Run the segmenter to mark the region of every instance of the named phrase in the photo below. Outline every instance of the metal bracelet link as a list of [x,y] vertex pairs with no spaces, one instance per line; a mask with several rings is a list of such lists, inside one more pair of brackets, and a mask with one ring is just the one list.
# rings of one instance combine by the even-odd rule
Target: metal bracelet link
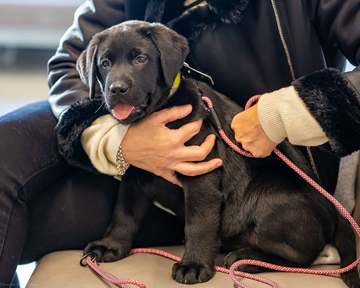
[[117,151],[116,158],[116,165],[118,173],[118,178],[122,179],[121,178],[123,175],[124,177],[124,175],[129,167],[130,167],[129,163],[125,160],[123,153],[122,147],[120,144],[119,147]]

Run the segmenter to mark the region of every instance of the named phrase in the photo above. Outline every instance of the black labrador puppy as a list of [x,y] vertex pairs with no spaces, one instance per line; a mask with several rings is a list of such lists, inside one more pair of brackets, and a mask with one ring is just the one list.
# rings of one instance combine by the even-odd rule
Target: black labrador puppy
[[[337,214],[334,208],[290,169],[273,156],[262,160],[245,158],[235,153],[218,137],[215,148],[206,160],[216,157],[223,158],[223,167],[205,175],[194,177],[178,176],[183,185],[182,189],[148,172],[132,167],[128,170],[121,183],[112,223],[102,239],[89,244],[84,253],[93,253],[98,261],[115,261],[127,256],[132,246],[132,242],[147,210],[154,200],[175,212],[177,216],[185,219],[185,252],[181,261],[173,266],[172,276],[176,281],[189,284],[207,281],[214,275],[214,259],[220,251],[227,253],[223,264],[229,266],[235,261],[241,259],[256,259],[283,265],[307,267],[314,261],[326,244],[331,243],[338,247],[342,260],[341,265],[345,266],[355,259],[355,237],[349,226]],[[172,30],[160,24],[152,24],[140,21],[130,21],[115,26],[96,35],[78,60],[78,70],[83,80],[90,88],[91,97],[99,90],[110,113],[121,123],[128,124],[133,123],[160,109],[177,105],[191,104],[194,108],[190,115],[171,124],[169,128],[178,128],[188,122],[203,119],[204,123],[200,132],[187,145],[200,145],[208,134],[218,134],[200,97],[205,95],[212,100],[225,131],[234,141],[234,135],[229,127],[233,116],[243,109],[238,105],[203,82],[183,77],[180,85],[175,94],[169,97],[173,82],[183,65],[189,50],[187,40]],[[301,153],[286,143],[280,148],[310,174],[311,172]],[[344,281],[352,287],[360,287],[357,270],[343,275]],[[244,266],[245,271],[259,272],[263,269]]]

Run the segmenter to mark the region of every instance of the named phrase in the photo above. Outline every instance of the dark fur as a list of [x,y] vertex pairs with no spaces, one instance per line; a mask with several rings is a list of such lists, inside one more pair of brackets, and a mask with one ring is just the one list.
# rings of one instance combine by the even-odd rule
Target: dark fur
[[[236,24],[240,23],[243,17],[247,7],[249,3],[249,0],[206,0],[209,9],[212,13],[213,19],[216,19],[228,24]],[[155,22],[160,22],[164,13],[164,6],[168,0],[150,0],[147,5],[144,19],[150,22],[157,21]]]
[[[185,252],[182,260],[174,265],[172,275],[176,281],[189,284],[207,281],[214,275],[213,267],[216,255],[221,251],[227,253],[223,263],[228,266],[238,259],[249,258],[290,266],[309,266],[328,242],[336,245],[343,259],[342,267],[355,259],[355,238],[348,225],[341,223],[337,238],[336,233],[338,222],[337,213],[331,205],[279,160],[273,157],[261,160],[244,158],[227,147],[219,137],[215,148],[205,160],[217,157],[223,158],[224,163],[223,167],[205,175],[194,177],[178,175],[183,185],[183,190],[148,172],[132,167],[128,171],[122,181],[112,223],[102,239],[89,244],[84,253],[94,253],[99,261],[114,261],[127,256],[132,246],[133,238],[140,226],[147,209],[154,199],[174,211],[178,216],[185,219]],[[205,95],[212,99],[227,134],[234,138],[229,125],[233,116],[241,110],[238,105],[205,84],[191,79],[184,80],[175,95],[168,100],[170,85],[169,79],[173,79],[180,68],[187,54],[186,42],[184,38],[172,31],[158,24],[150,24],[143,22],[126,22],[103,32],[94,38],[98,46],[96,58],[97,64],[104,49],[117,50],[112,57],[113,67],[104,73],[95,68],[91,70],[102,84],[105,104],[111,111],[112,103],[142,103],[146,97],[151,96],[143,113],[133,115],[125,123],[136,121],[152,112],[162,108],[191,103],[194,111],[187,117],[171,124],[169,128],[177,128],[185,123],[199,119],[205,119],[201,132],[190,141],[188,145],[201,144],[208,134],[216,132],[209,120],[200,96]],[[150,61],[140,70],[132,64],[124,62],[133,45],[146,53],[154,53],[149,56]],[[135,82],[126,97],[109,95],[107,87],[110,82],[125,78]],[[285,143],[280,148],[309,173],[310,172],[301,154],[291,146]],[[350,272],[342,278],[352,287],[360,287],[357,272]],[[90,57],[85,52],[79,60],[80,74],[90,70],[81,64]],[[262,270],[251,267],[243,267],[247,271],[257,272]],[[151,84],[151,90],[142,83],[156,82]],[[155,76],[141,71],[156,71]],[[91,79],[92,74],[82,79]]]
[[150,22],[161,22],[163,16],[165,11],[165,8],[167,0],[149,0],[149,1],[146,8],[144,19],[145,19]]
[[355,89],[349,86],[349,84],[339,71],[334,69],[326,69],[326,70],[315,72],[296,80],[293,84],[296,89],[311,112],[321,125],[329,140],[332,150],[339,156],[344,156],[358,150],[358,144],[356,140],[360,138],[360,132],[358,128],[360,116],[359,104],[359,99]]
[[65,112],[60,116],[59,123],[56,128],[57,132],[57,138],[58,150],[60,154],[70,165],[84,169],[92,172],[96,172],[96,169],[92,166],[88,157],[82,147],[80,142],[81,136],[85,129],[89,127],[94,120],[108,112],[103,107],[102,100],[94,99],[91,101],[87,99],[85,100],[74,104]]
[[249,0],[207,0],[210,10],[214,12],[219,18],[222,22],[229,24],[236,24],[240,23],[243,17],[247,7],[249,3]]

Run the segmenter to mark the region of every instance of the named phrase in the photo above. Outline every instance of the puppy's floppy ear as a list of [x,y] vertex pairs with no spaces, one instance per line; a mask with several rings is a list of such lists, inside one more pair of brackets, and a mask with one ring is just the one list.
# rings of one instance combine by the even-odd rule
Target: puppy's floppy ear
[[171,87],[176,76],[182,67],[185,60],[189,52],[189,47],[187,39],[174,31],[161,24],[154,23],[144,31],[147,37],[150,37],[152,41],[160,53],[160,57],[161,65],[164,81],[167,86]]
[[98,48],[99,40],[98,38],[93,38],[90,42],[86,50],[83,51],[78,58],[76,67],[79,73],[81,81],[89,87],[89,98],[92,99],[94,98],[96,93],[97,77],[97,65],[96,61]]

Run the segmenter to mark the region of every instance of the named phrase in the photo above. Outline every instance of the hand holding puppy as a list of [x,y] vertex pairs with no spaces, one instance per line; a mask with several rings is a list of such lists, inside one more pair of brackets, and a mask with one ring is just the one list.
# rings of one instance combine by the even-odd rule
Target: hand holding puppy
[[188,176],[196,176],[210,172],[223,165],[221,159],[213,159],[207,162],[203,162],[209,154],[213,148],[215,143],[215,136],[210,134],[200,146],[185,146],[186,142],[199,133],[202,125],[202,121],[191,122],[178,129],[170,129],[166,127],[166,124],[185,117],[191,113],[192,109],[191,105],[185,105],[162,110],[154,113],[148,117],[130,126],[130,127],[122,143],[123,153],[126,160],[130,165],[140,168],[162,177],[174,184],[181,186],[181,185],[176,177],[175,172]]

